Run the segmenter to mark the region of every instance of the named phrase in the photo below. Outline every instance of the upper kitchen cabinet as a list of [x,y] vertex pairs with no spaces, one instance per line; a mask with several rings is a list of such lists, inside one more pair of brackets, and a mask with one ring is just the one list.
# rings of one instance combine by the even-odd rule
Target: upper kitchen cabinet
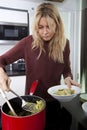
[[16,24],[24,24],[28,25],[28,20],[29,22],[28,17],[28,11],[26,10],[13,9],[11,8],[0,7],[0,24],[2,22],[3,23],[4,22],[9,23],[13,24],[11,23]]

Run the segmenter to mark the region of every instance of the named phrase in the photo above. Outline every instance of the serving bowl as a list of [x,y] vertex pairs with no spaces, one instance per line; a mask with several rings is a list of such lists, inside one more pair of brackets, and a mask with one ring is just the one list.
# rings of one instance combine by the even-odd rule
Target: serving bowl
[[47,91],[51,96],[61,102],[66,102],[70,101],[74,98],[79,94],[81,93],[81,88],[78,87],[73,85],[71,87],[71,91],[74,91],[74,93],[70,94],[72,93],[65,95],[58,95],[56,92],[59,90],[70,89],[66,86],[68,85],[55,85],[57,86],[50,87]]

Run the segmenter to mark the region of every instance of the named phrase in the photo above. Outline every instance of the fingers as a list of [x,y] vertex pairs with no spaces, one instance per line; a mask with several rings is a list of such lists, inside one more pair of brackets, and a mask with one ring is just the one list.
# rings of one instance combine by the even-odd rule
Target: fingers
[[72,85],[80,87],[80,84],[79,84],[73,80],[71,80],[71,83]]
[[10,90],[10,86],[11,80],[8,76],[8,79],[6,83],[7,89],[5,90],[9,91]]
[[70,77],[66,77],[68,78],[64,78],[66,79],[64,80],[66,85],[69,87],[71,87],[71,78]]
[[81,85],[77,83],[77,82],[73,80],[69,77],[65,78],[64,82],[65,80],[65,85],[66,83],[68,87],[72,87],[70,86],[72,85],[76,86],[81,87]]
[[10,87],[10,85],[11,81],[9,77],[7,80],[3,80],[1,85],[0,85],[3,91],[9,91]]
[[1,67],[0,70],[0,88],[4,91],[9,91],[10,90],[10,86],[11,80],[6,73]]
[[70,89],[71,86],[71,83],[69,82],[68,81],[67,85]]

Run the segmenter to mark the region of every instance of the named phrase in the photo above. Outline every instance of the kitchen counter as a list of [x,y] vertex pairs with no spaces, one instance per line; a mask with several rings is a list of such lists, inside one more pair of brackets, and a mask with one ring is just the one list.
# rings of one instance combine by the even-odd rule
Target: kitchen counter
[[8,70],[10,71],[6,71],[9,77],[10,76],[21,76],[25,75],[25,71],[16,71]]
[[23,59],[18,60],[16,63],[13,63],[9,65],[8,65],[5,67],[6,71],[9,76],[21,76],[25,75],[25,61],[24,63]]
[[71,130],[87,130],[87,116],[84,112],[81,106],[82,104],[80,100],[79,95],[71,101],[69,102],[63,102],[62,101],[61,106],[65,107],[65,109],[69,111],[71,113],[72,117],[72,124],[71,128],[72,126]]

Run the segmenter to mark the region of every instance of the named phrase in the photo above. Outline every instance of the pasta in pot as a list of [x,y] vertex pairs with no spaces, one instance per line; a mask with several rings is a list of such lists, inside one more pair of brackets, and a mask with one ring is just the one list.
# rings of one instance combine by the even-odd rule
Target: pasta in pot
[[[34,110],[33,108],[33,113],[22,109],[23,108],[18,107],[20,108],[16,108],[16,112],[18,116],[26,116],[34,114],[41,111],[44,107],[45,104],[44,103],[42,100],[37,100],[36,103]],[[9,115],[13,116],[12,112],[9,110],[8,115]],[[29,106],[30,106],[30,105],[29,104]]]

